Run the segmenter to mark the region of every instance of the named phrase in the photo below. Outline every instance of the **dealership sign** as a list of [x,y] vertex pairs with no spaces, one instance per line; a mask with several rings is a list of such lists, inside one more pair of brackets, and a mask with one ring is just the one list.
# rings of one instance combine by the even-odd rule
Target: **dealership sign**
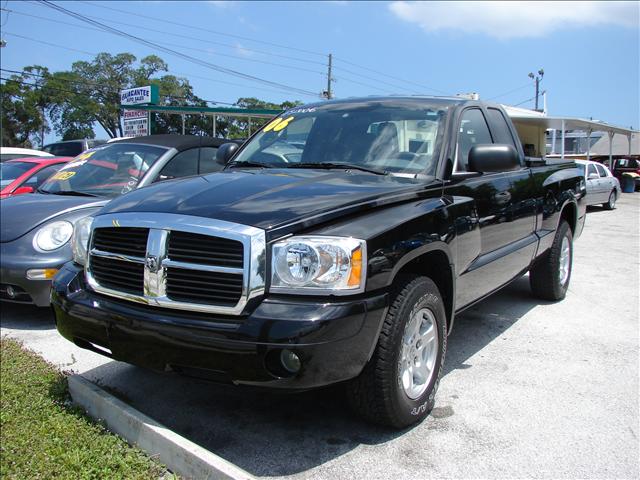
[[150,134],[149,123],[149,113],[145,111],[135,110],[124,110],[123,115],[123,134],[127,137],[132,137],[145,136]]
[[151,85],[149,86],[139,87],[123,90],[121,92],[121,96],[120,101],[121,105],[136,105],[157,104],[159,99],[158,85]]
[[[129,137],[134,137],[150,135],[150,113],[146,111],[124,109],[123,114],[123,135]],[[122,90],[120,96],[121,105],[150,105],[157,104],[159,99],[159,94],[157,85],[152,85],[148,86],[140,87]]]

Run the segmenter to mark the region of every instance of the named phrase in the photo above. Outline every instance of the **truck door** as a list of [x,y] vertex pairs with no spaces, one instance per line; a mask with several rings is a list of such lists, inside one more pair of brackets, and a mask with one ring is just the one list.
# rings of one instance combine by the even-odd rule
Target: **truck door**
[[[446,194],[472,197],[475,206],[479,235],[467,235],[458,242],[458,286],[456,290],[456,307],[461,308],[505,284],[529,266],[536,247],[535,226],[535,201],[531,188],[532,182],[530,169],[524,168],[512,171],[484,173],[480,176],[466,179],[446,189]],[[479,106],[464,110],[459,120],[454,171],[462,172],[467,171],[469,150],[476,145],[496,143],[508,143],[516,145],[505,119],[502,131],[497,127],[490,131],[484,112]],[[479,241],[472,244],[470,240],[479,237]]]

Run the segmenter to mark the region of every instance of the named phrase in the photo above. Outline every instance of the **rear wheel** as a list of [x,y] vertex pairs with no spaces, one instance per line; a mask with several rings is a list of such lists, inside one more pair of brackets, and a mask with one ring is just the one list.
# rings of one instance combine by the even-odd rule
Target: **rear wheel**
[[612,190],[609,197],[608,202],[607,202],[603,204],[604,208],[608,210],[612,210],[615,209],[616,199],[617,201],[617,195],[615,190]]
[[559,225],[551,248],[539,259],[530,271],[530,285],[534,295],[542,299],[555,301],[563,299],[566,295],[570,280],[572,268],[573,249],[572,238],[572,232],[567,222],[562,220]]
[[359,377],[350,382],[347,387],[348,400],[352,408],[368,421],[397,428],[403,428],[423,420],[432,409],[442,369],[446,348],[446,319],[444,305],[439,290],[430,278],[413,276],[403,279],[388,311],[373,356]]

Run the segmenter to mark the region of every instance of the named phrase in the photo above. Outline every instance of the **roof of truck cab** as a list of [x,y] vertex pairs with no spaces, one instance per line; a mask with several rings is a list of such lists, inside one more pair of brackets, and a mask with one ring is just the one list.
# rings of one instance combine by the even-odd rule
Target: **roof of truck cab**
[[243,140],[219,138],[204,136],[168,134],[153,135],[130,138],[109,142],[108,145],[123,143],[130,144],[136,144],[155,145],[170,148],[174,148],[179,151],[181,151],[196,147],[218,147],[225,143],[231,142],[241,144]]

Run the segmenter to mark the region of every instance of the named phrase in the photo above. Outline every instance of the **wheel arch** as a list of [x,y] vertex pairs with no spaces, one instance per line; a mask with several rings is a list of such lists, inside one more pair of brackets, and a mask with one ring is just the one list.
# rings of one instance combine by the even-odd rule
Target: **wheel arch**
[[423,249],[418,249],[406,255],[402,259],[395,267],[391,276],[391,280],[392,284],[396,283],[399,277],[411,274],[429,277],[436,285],[441,293],[446,315],[447,329],[448,334],[453,326],[454,316],[455,282],[454,275],[455,270],[450,250],[447,244],[442,243],[436,245],[432,244]]
[[558,228],[562,220],[567,221],[572,232],[575,236],[578,218],[578,209],[577,204],[573,201],[567,201],[560,211],[560,217],[558,223]]

